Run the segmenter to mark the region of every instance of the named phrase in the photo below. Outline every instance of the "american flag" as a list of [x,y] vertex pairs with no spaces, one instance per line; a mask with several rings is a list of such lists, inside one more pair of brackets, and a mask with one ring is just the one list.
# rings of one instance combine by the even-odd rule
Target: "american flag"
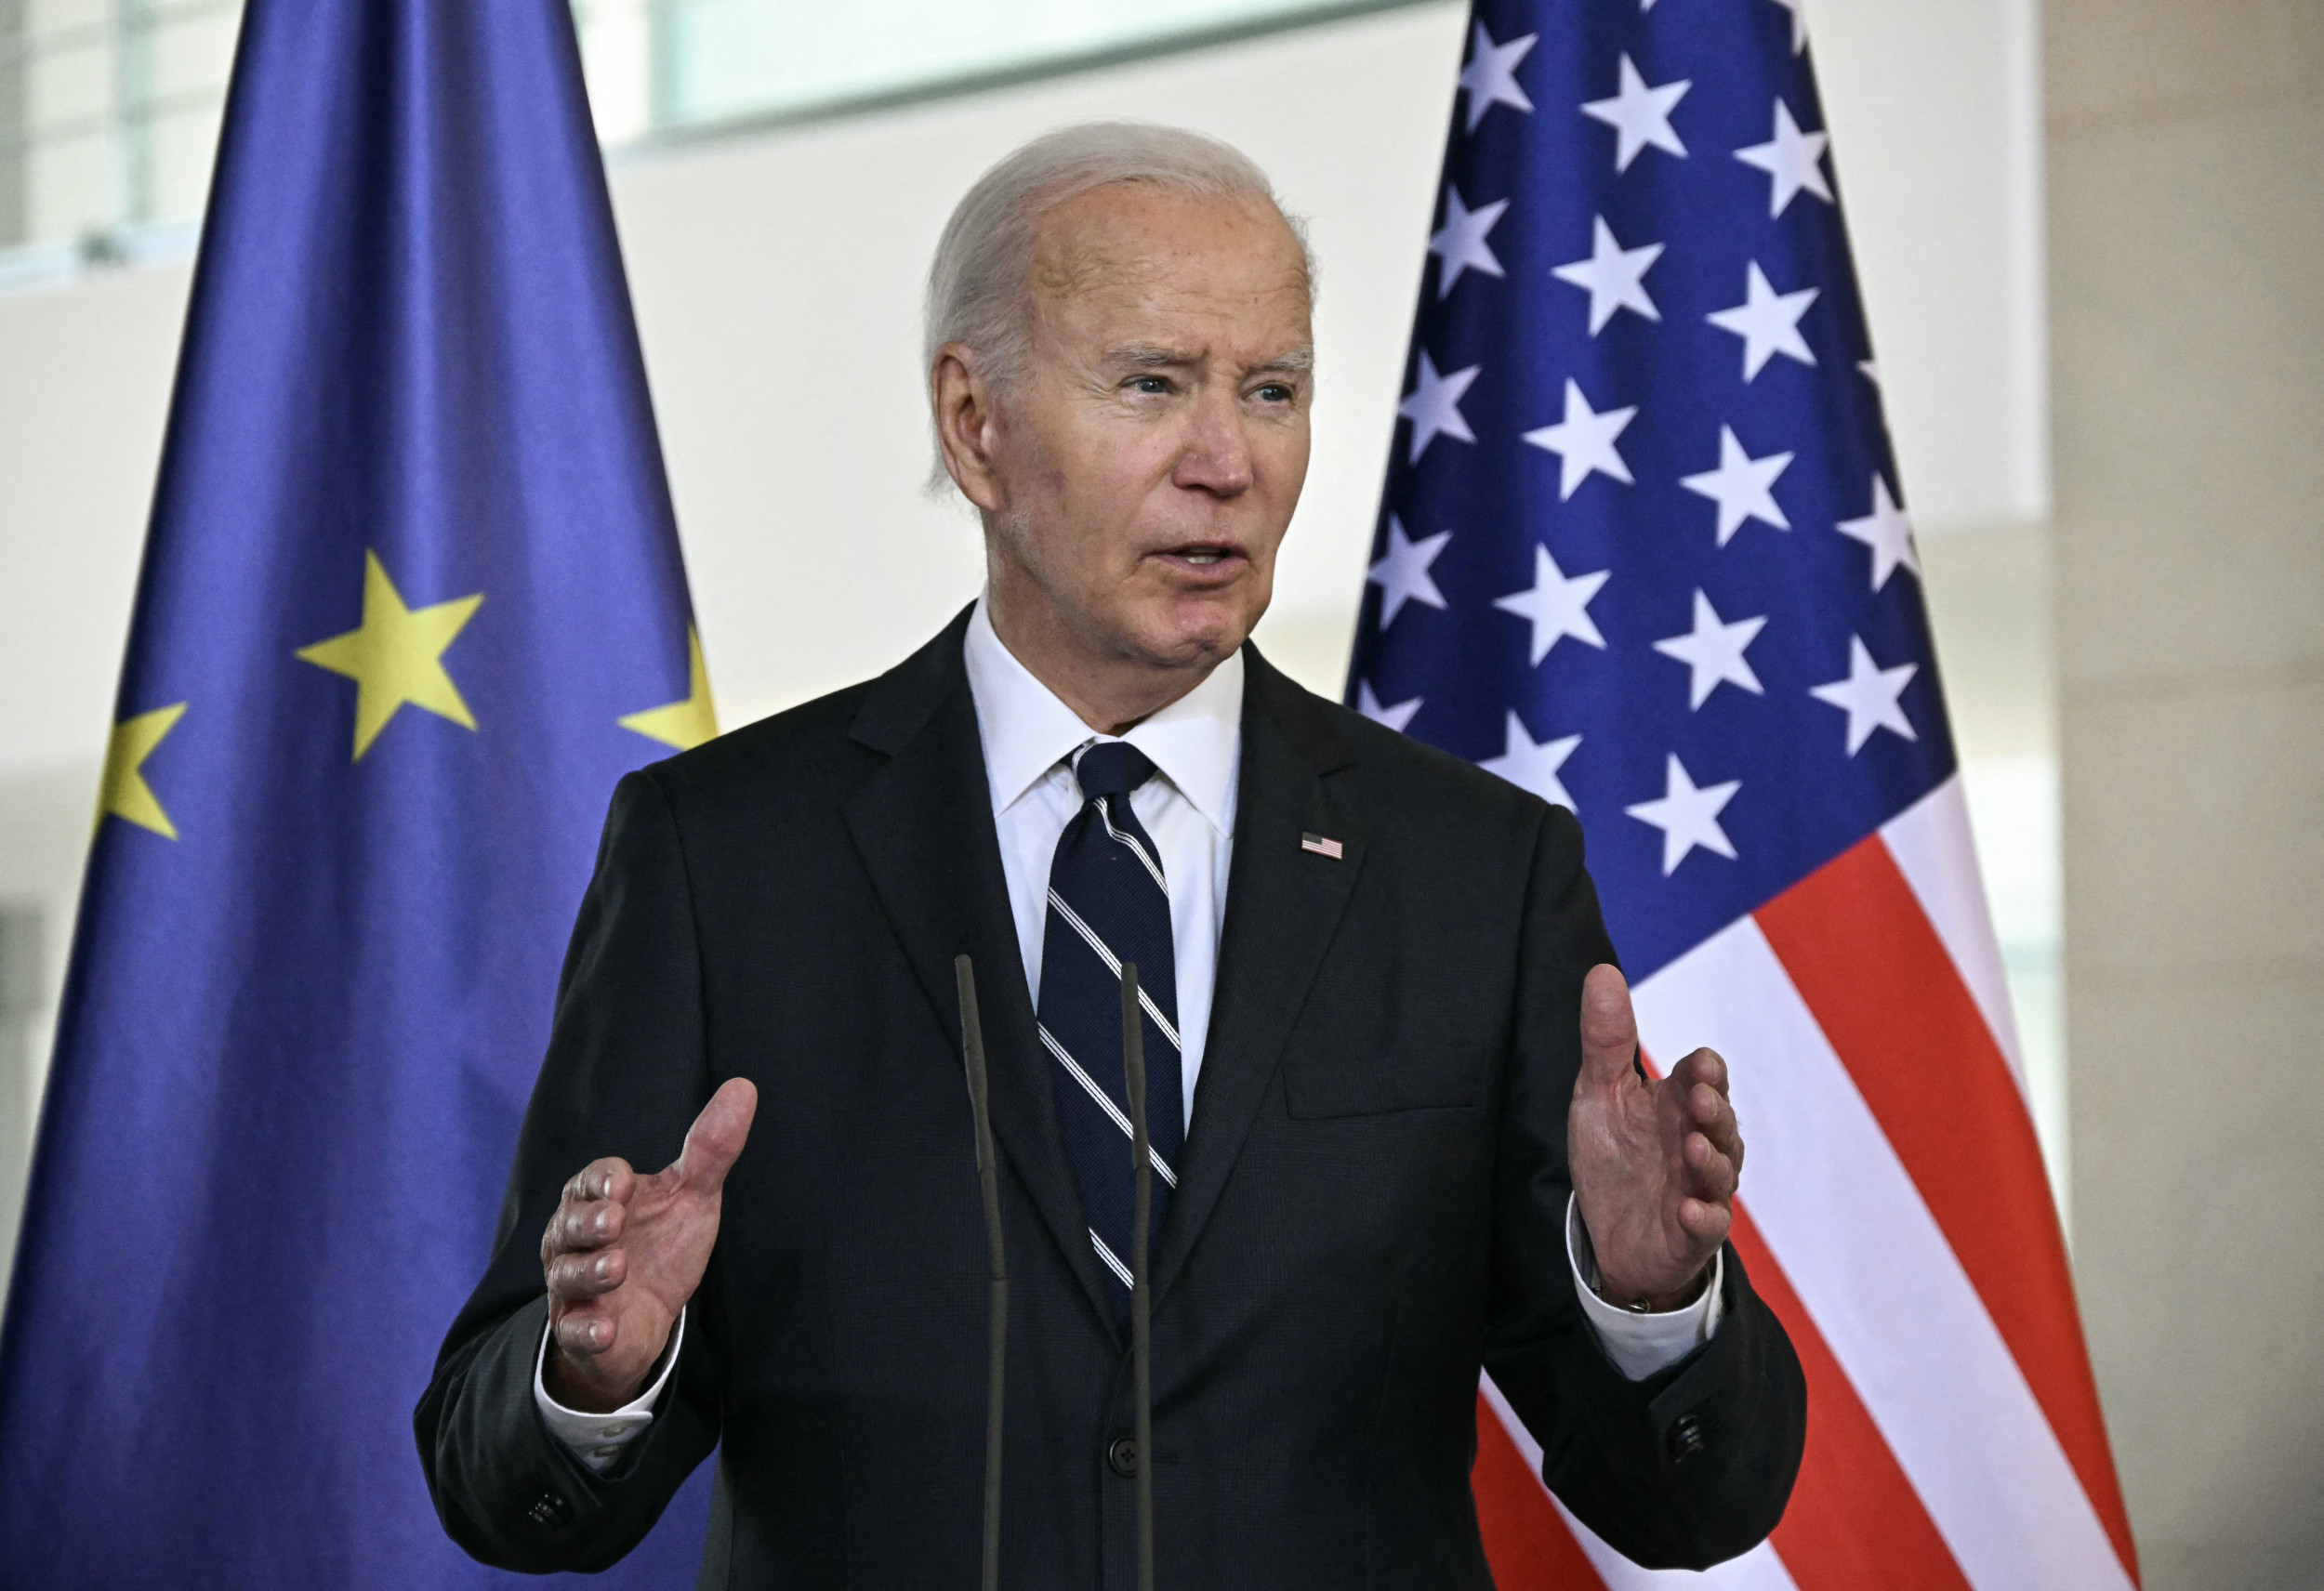
[[[1906,516],[1806,46],[1802,0],[1480,0],[1473,11],[1348,693],[1360,710],[1577,810],[1652,1061],[1709,1044],[1727,1057],[1750,1155],[1733,1236],[1751,1279],[1790,1332],[1810,1382],[1805,1465],[1773,1540],[1707,1577],[1728,1586],[2056,1591],[2135,1584],[2136,1566],[2027,1105],[2026,1082],[1975,862]],[[1561,1509],[1539,1483],[1539,1451],[1486,1382],[1474,1479],[1491,1561],[1503,1587],[1641,1587],[1667,1578],[1629,1565]]]

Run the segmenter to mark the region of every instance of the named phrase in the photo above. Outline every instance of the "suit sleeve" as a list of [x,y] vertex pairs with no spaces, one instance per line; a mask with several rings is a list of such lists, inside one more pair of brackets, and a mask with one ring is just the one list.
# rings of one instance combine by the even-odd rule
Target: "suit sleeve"
[[719,1377],[706,1331],[686,1332],[672,1384],[652,1426],[606,1476],[592,1472],[544,1425],[533,1394],[535,1359],[548,1311],[538,1246],[566,1179],[597,1157],[617,1154],[641,1169],[659,1169],[678,1156],[687,1128],[712,1091],[706,1053],[696,927],[678,827],[662,790],[650,770],[627,775],[615,791],[593,880],[583,901],[561,979],[550,1044],[526,1113],[487,1272],[451,1328],[414,1420],[418,1450],[433,1501],[447,1533],[476,1558],[497,1567],[533,1572],[603,1570],[644,1537],[681,1483],[718,1441]]
[[1582,1522],[1642,1567],[1705,1569],[1762,1542],[1780,1519],[1801,1461],[1805,1418],[1804,1378],[1784,1329],[1754,1293],[1732,1245],[1723,1252],[1723,1321],[1710,1342],[1676,1366],[1632,1383],[1608,1359],[1582,1313],[1567,1256],[1564,1224],[1570,1190],[1565,1120],[1579,1066],[1578,1010],[1582,980],[1592,965],[1616,960],[1583,861],[1580,829],[1569,811],[1549,809],[1534,854],[1520,955],[1518,1009],[1497,1163],[1494,1295],[1486,1354],[1486,1370],[1543,1450],[1543,1479]]

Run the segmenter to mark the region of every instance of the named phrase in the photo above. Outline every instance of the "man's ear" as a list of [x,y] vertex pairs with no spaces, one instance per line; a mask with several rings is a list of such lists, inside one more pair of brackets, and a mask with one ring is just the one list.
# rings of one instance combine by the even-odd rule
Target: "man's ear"
[[945,469],[963,494],[979,509],[996,513],[1005,507],[1004,494],[993,465],[991,447],[997,418],[992,388],[973,371],[972,352],[965,344],[948,343],[938,349],[930,373],[931,400],[937,441]]

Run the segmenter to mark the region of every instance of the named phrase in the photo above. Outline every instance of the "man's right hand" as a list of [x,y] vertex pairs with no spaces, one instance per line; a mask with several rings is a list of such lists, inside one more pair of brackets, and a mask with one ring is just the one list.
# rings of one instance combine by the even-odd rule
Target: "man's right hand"
[[719,1229],[725,1177],[742,1150],[755,1113],[758,1095],[752,1083],[736,1077],[718,1089],[690,1129],[678,1160],[658,1174],[640,1174],[618,1157],[594,1161],[568,1182],[542,1241],[542,1258],[549,1300],[551,1344],[543,1374],[548,1392],[559,1404],[593,1413],[617,1409],[641,1392],[680,1311],[701,1282]]

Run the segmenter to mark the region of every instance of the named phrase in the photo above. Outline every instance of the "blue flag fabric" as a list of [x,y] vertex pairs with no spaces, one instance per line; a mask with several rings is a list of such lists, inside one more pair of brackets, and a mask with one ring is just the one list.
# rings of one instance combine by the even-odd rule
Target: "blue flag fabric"
[[[570,16],[563,0],[254,0],[245,13],[0,1360],[0,1576],[38,1587],[433,1588],[515,1582],[470,1562],[442,1536],[428,1500],[409,1427],[442,1333],[488,1258],[501,1184],[547,1035],[563,941],[586,883],[608,792],[621,772],[710,733],[707,693]],[[706,1509],[706,1471],[614,1583],[689,1584]]]
[[1804,877],[1940,784],[1955,768],[1918,578],[1797,0],[1643,5],[1634,0],[1481,0],[1474,8],[1348,691],[1351,705],[1577,809],[1612,933],[1635,980]]

